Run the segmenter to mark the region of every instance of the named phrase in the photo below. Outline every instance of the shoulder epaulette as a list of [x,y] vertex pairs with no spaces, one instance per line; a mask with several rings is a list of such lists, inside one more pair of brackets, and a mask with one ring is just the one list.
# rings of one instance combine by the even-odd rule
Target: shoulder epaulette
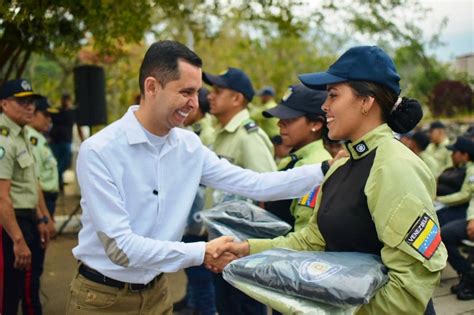
[[33,136],[31,136],[30,139],[31,144],[35,146],[38,144],[38,138]]
[[248,133],[254,132],[258,130],[258,127],[254,120],[249,119],[243,122],[244,127]]
[[0,126],[0,135],[7,137],[10,133],[10,129],[8,127],[4,126]]

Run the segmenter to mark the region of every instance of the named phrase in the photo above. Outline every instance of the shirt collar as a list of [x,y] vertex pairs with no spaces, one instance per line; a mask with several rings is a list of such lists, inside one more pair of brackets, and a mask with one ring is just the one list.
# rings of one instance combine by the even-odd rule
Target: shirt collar
[[383,124],[372,130],[362,137],[354,142],[348,141],[345,144],[346,148],[350,155],[352,159],[360,159],[366,156],[371,152],[377,148],[382,142],[389,138],[393,138],[393,134],[391,129],[389,128],[387,124]]
[[[128,143],[131,145],[142,143],[148,143],[151,145],[143,129],[135,115],[135,111],[140,107],[138,105],[134,105],[130,106],[128,110],[123,117],[123,120],[125,123],[124,129],[127,137]],[[168,134],[166,143],[172,146],[176,145],[177,141],[177,136],[176,132],[173,127]]]
[[294,152],[291,153],[295,154],[298,158],[302,158],[311,154],[311,152],[313,152],[321,150],[325,150],[324,147],[323,140],[321,139],[312,142],[306,145]]
[[236,131],[240,125],[242,125],[245,121],[249,119],[250,117],[249,111],[247,109],[243,109],[243,110],[236,114],[227,124],[223,129],[228,132],[232,133]]
[[7,115],[3,114],[1,114],[1,117],[3,117],[3,122],[5,126],[6,127],[7,127],[12,135],[17,136],[19,135],[23,128],[10,119]]

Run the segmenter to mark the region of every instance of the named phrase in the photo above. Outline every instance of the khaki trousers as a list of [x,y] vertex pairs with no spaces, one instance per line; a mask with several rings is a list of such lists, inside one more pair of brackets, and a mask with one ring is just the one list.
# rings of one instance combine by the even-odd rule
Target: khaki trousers
[[101,314],[140,315],[162,315],[160,314],[173,315],[172,304],[166,278],[165,274],[155,283],[153,287],[142,290],[138,292],[130,292],[128,286],[121,289],[96,283],[85,278],[77,272],[71,283],[67,309],[67,315],[90,315]]

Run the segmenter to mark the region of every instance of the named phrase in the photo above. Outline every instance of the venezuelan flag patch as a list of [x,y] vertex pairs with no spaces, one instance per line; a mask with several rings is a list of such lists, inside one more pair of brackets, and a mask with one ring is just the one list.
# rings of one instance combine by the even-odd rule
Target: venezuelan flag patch
[[441,237],[440,230],[438,226],[427,214],[423,214],[417,221],[405,240],[410,245],[426,259],[430,259],[438,247],[441,242]]
[[298,205],[306,206],[312,208],[314,208],[316,203],[317,197],[319,190],[319,186],[312,191],[302,197],[298,200]]

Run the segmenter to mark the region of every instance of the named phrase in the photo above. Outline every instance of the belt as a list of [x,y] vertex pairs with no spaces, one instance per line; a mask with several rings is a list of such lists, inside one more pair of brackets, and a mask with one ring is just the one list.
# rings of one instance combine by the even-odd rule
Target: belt
[[160,279],[163,273],[160,274],[148,283],[146,284],[127,283],[110,278],[102,274],[96,270],[89,267],[81,263],[79,267],[79,273],[87,279],[94,282],[121,289],[128,286],[129,291],[133,292],[137,292],[153,287],[154,283]]

